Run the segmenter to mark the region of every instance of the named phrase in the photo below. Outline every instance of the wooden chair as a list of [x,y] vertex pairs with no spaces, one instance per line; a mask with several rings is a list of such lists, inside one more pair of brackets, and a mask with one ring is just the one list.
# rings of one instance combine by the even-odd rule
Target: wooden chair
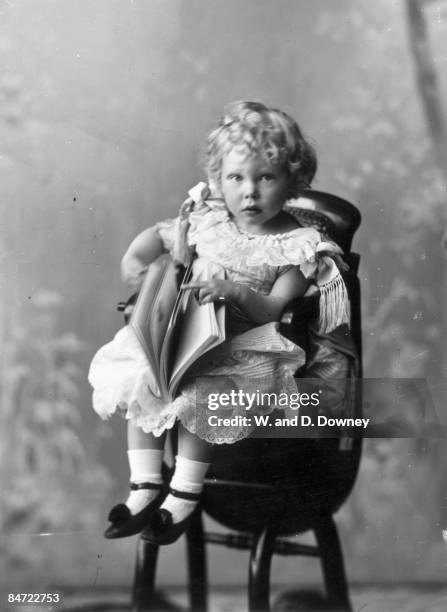
[[[322,565],[326,594],[315,609],[351,611],[342,552],[333,515],[347,499],[355,481],[361,454],[361,439],[325,438],[278,439],[268,438],[248,438],[234,445],[217,445],[205,485],[200,509],[232,532],[226,534],[205,532],[200,511],[186,533],[188,584],[190,607],[194,612],[207,610],[207,592],[206,543],[250,550],[247,609],[251,612],[270,611],[270,568],[273,554],[319,557]],[[303,225],[312,225],[338,243],[343,249],[350,268],[344,276],[351,302],[352,314],[351,329],[357,352],[361,356],[360,293],[357,272],[359,257],[350,250],[353,236],[360,223],[360,213],[352,204],[331,194],[310,190],[294,203],[293,212]],[[153,609],[155,576],[158,549],[140,539],[138,545],[132,608],[134,612]],[[304,299],[298,307],[298,317],[289,317],[283,332],[296,335],[295,323],[302,320],[305,309],[312,317],[312,308]],[[287,538],[312,530],[315,535],[317,546],[302,545]],[[355,398],[356,416],[360,416],[360,398],[358,394]],[[300,609],[297,605],[286,609]]]

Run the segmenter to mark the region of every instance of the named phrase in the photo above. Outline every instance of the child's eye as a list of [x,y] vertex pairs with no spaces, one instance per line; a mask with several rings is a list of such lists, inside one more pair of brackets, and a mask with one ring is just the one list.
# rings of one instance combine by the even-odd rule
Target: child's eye
[[238,181],[242,180],[242,176],[238,174],[230,174],[228,177],[228,179],[234,181]]
[[275,180],[275,175],[274,175],[270,173],[266,173],[262,175],[261,178],[262,181],[267,181],[267,182]]

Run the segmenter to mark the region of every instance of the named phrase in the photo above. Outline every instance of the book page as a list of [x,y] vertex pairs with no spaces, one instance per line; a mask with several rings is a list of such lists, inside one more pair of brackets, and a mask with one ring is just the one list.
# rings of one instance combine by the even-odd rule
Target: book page
[[[184,315],[188,304],[189,292],[179,291],[171,315],[163,342],[160,355],[159,364],[160,381],[162,385],[163,392],[166,397],[169,397],[168,387],[169,375],[172,371],[176,353],[176,349],[179,343],[179,339],[184,319]],[[187,268],[181,283],[186,283],[190,279],[192,272],[192,263]]]
[[157,379],[158,386],[164,388],[163,383],[160,379],[160,357],[162,346],[178,293],[177,288],[176,267],[169,255],[163,255],[150,265],[138,297],[130,322],[148,358],[150,364]]
[[173,396],[181,378],[189,367],[202,355],[207,351],[221,343],[225,338],[225,304],[216,305],[215,303],[199,304],[191,290],[187,299],[187,304],[183,319],[176,355],[173,366],[169,384],[170,395]]

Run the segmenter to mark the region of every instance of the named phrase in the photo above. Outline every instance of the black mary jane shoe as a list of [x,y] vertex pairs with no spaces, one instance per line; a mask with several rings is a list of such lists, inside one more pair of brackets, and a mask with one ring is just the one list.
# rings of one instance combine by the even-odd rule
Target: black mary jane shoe
[[[177,523],[173,523],[171,511],[161,508],[157,509],[151,516],[147,525],[140,535],[141,539],[154,545],[167,545],[175,542],[187,529],[198,508],[197,504],[192,511],[181,521]],[[169,488],[168,493],[179,498],[192,501],[199,501],[202,494],[189,493]]]
[[152,489],[159,490],[159,495],[139,512],[132,516],[129,508],[123,503],[115,505],[110,511],[108,519],[112,524],[108,527],[104,533],[104,537],[108,539],[114,539],[132,536],[139,533],[147,524],[152,514],[158,507],[163,500],[163,485],[149,482],[134,484],[136,483],[130,483],[130,490]]

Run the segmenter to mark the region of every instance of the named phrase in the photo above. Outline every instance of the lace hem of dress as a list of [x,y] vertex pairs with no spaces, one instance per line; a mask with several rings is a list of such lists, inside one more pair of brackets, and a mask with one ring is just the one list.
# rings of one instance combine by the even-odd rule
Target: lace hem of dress
[[[124,418],[147,433],[151,433],[157,437],[161,436],[166,430],[172,429],[178,419],[189,432],[196,435],[203,440],[213,444],[231,444],[248,437],[255,430],[255,425],[251,417],[255,414],[268,415],[278,409],[285,410],[284,404],[280,403],[252,406],[248,416],[245,406],[230,407],[224,410],[225,418],[236,421],[234,425],[212,425],[209,420],[210,416],[216,414],[205,407],[207,399],[205,395],[201,398],[198,397],[198,387],[194,384],[190,384],[183,390],[181,395],[172,402],[164,405],[158,413],[149,412],[135,400],[129,405],[121,401],[117,408],[117,413]],[[277,388],[266,395],[276,395],[276,398],[298,392],[298,387],[289,367],[285,366],[278,368],[276,375],[281,382]],[[254,389],[263,385],[265,378],[250,380],[250,387]],[[233,418],[250,416],[249,423],[243,419]],[[192,410],[192,404],[196,404],[197,408]]]

